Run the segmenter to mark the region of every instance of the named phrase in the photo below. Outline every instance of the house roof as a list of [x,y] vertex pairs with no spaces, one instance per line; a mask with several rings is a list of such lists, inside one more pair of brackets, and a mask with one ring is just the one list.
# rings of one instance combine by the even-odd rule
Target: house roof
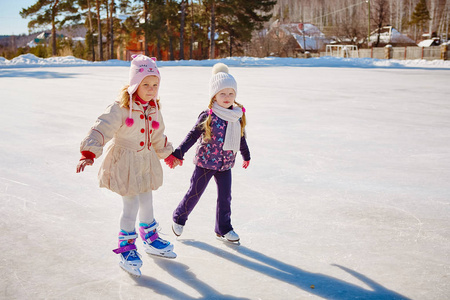
[[296,41],[301,48],[305,50],[318,50],[322,48],[324,44],[331,42],[326,38],[324,34],[320,31],[318,27],[310,23],[296,23],[280,24],[278,20],[272,24],[272,28],[278,28],[284,31],[287,35],[291,35]]
[[[415,44],[414,40],[401,33],[396,29],[392,26],[386,26],[382,28],[381,29],[379,34],[380,36],[380,41],[381,43],[390,44],[388,43],[397,44]],[[370,42],[376,42],[378,38],[378,29],[371,32],[370,38]]]
[[418,45],[419,47],[423,47],[438,46],[440,44],[440,40],[435,38],[431,39],[429,39],[421,41]]

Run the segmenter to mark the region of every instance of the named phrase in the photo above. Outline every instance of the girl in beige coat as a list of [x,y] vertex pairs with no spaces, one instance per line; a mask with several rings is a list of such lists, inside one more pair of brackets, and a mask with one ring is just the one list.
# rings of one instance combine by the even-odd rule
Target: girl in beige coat
[[140,269],[142,262],[136,248],[135,241],[138,236],[135,229],[136,219],[139,211],[139,234],[142,238],[146,253],[174,259],[176,255],[173,251],[173,244],[160,238],[157,231],[158,225],[153,216],[153,207],[152,190],[156,190],[162,185],[163,177],[160,159],[166,159],[173,151],[172,144],[168,142],[164,132],[165,127],[160,110],[159,100],[157,99],[160,80],[160,74],[156,64],[156,59],[139,55],[132,58],[130,70],[129,85],[123,88],[119,101],[112,103],[96,121],[86,137],[81,143],[80,149],[82,156],[77,167],[77,172],[82,172],[87,165],[92,165],[95,159],[102,155],[105,144],[104,159],[100,167],[98,176],[100,187],[104,187],[121,195],[123,199],[123,210],[120,220],[119,248],[112,251],[120,255],[120,266],[126,271],[135,276],[141,276]]

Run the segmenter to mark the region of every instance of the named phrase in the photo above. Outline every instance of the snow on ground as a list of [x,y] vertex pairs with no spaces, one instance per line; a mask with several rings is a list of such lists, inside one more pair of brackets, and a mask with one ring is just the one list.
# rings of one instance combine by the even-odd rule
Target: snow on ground
[[[342,67],[347,68],[351,67],[360,68],[419,68],[450,69],[450,61],[436,60],[431,61],[425,60],[386,60],[366,58],[343,58],[326,56],[325,57],[305,59],[268,57],[264,58],[244,57],[233,57],[224,59],[206,60],[161,61],[157,63],[160,66],[212,66],[218,62],[223,62],[230,66],[241,66],[245,67],[254,66],[264,67],[283,66],[320,67]],[[37,57],[32,54],[25,54],[10,60],[0,57],[0,68],[19,68],[42,67],[58,67],[81,66],[129,66],[129,62],[118,60],[111,60],[99,62],[91,62],[70,56],[64,57],[53,57],[45,59]]]
[[[188,153],[184,166],[171,170],[164,166],[164,185],[154,193],[155,212],[165,237],[174,243],[179,258],[172,260],[150,257],[142,251],[144,264],[141,278],[135,279],[120,270],[117,257],[111,250],[117,246],[118,221],[121,209],[121,197],[97,186],[96,176],[102,158],[80,175],[74,172],[79,156],[79,144],[97,117],[115,98],[120,87],[127,82],[128,63],[111,62],[78,66],[72,63],[52,63],[45,67],[24,63],[14,66],[0,61],[1,110],[0,115],[0,199],[2,243],[0,268],[2,299],[419,299],[446,299],[450,293],[450,104],[448,99],[450,75],[448,62],[403,62],[377,61],[370,64],[364,60],[309,59],[294,63],[262,60],[227,60],[239,84],[238,100],[245,105],[248,115],[248,142],[253,156],[249,169],[243,170],[239,159],[233,171],[233,224],[242,241],[240,246],[224,244],[214,238],[215,185],[213,180],[190,218],[182,236],[177,240],[170,231],[171,213],[187,190],[193,167],[194,148]],[[176,145],[182,140],[206,105],[211,61],[182,66],[161,62],[162,84],[160,93],[168,138]]]

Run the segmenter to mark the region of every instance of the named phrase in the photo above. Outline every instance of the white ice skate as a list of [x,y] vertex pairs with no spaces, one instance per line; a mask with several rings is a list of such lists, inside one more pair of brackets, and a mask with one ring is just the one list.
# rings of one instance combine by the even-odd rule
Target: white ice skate
[[135,233],[128,233],[122,230],[119,234],[119,248],[113,250],[113,252],[120,255],[120,259],[119,266],[125,271],[131,275],[136,277],[140,277],[141,273],[140,268],[143,264],[134,242],[138,235]]
[[142,238],[145,250],[149,254],[166,258],[170,258],[172,259],[177,257],[176,253],[173,251],[174,245],[169,242],[159,237],[158,232],[158,224],[155,220],[152,224],[142,223],[139,224],[139,230],[141,238]]
[[240,241],[239,235],[233,230],[230,231],[222,236],[223,235],[216,234],[217,238],[220,240],[228,242],[239,245],[240,244],[239,240]]
[[181,236],[181,235],[183,231],[184,226],[176,223],[174,222],[173,221],[172,228],[172,229],[174,233],[177,237]]

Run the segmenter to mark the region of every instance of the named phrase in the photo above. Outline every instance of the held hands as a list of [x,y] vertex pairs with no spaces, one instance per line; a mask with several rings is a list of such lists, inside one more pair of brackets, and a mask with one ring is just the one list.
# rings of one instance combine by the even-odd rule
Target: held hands
[[82,159],[84,160],[80,160],[77,166],[76,172],[79,173],[85,170],[83,169],[88,165],[93,165],[93,160],[91,159]]
[[[182,166],[183,164],[183,160],[180,160],[171,154],[165,159],[164,160],[165,163],[172,169],[173,169],[179,165]],[[247,169],[250,163],[250,161],[244,161],[242,165],[243,169]]]
[[171,154],[171,155],[164,159],[164,162],[172,169],[173,169],[179,165],[182,166],[183,162],[183,160],[180,160]]

